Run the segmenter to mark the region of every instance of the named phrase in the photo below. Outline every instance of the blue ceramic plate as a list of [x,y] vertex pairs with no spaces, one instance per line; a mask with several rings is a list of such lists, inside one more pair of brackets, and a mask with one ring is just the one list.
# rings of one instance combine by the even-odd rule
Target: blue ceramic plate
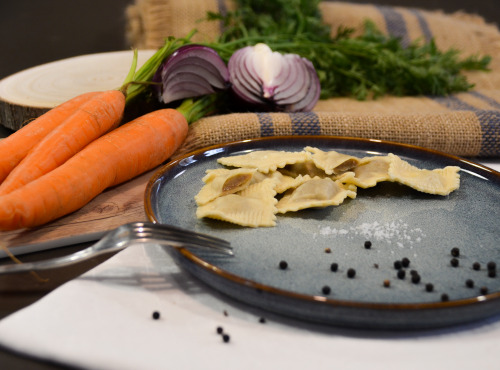
[[[220,237],[230,241],[235,251],[234,258],[185,249],[171,251],[176,262],[212,287],[245,303],[298,319],[342,326],[381,329],[421,329],[454,325],[487,318],[500,313],[500,275],[488,271],[488,262],[500,263],[500,174],[478,164],[441,153],[412,146],[372,140],[319,136],[313,137],[294,136],[250,140],[206,148],[186,155],[162,167],[149,182],[145,196],[146,212],[150,221],[175,225]],[[338,207],[305,210],[295,213],[278,216],[277,226],[269,228],[248,228],[208,219],[197,219],[194,197],[203,185],[202,180],[206,170],[221,167],[216,161],[220,157],[267,149],[299,151],[306,146],[314,146],[324,150],[334,150],[359,157],[394,153],[417,167],[430,169],[452,165],[460,167],[461,184],[459,189],[445,197],[425,194],[395,183],[380,183],[372,189],[358,189],[357,199],[348,200]],[[399,275],[394,263],[407,258],[409,265],[402,268],[404,276]],[[458,266],[453,266],[452,248],[459,248]],[[288,266],[285,270],[278,265],[284,260]],[[420,281],[411,281],[416,270]],[[365,242],[371,242],[371,248],[365,248]],[[354,277],[348,275],[349,270],[356,272]],[[337,271],[332,271],[332,264],[337,264]],[[479,270],[474,269],[475,262],[479,264]]]

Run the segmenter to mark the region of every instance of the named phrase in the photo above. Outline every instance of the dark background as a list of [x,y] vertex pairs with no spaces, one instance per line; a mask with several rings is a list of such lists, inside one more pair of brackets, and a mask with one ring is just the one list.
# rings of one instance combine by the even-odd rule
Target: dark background
[[60,59],[86,54],[120,50],[128,49],[125,37],[125,26],[126,22],[125,7],[134,0],[0,0],[0,78],[30,67]]
[[[0,79],[18,71],[41,64],[64,58],[85,54],[128,49],[125,35],[126,22],[125,11],[126,6],[135,0],[0,0]],[[353,0],[352,3],[372,3],[386,5],[417,7],[428,9],[439,9],[449,12],[461,10],[480,15],[490,22],[500,24],[500,7],[499,0],[378,0],[371,1]]]

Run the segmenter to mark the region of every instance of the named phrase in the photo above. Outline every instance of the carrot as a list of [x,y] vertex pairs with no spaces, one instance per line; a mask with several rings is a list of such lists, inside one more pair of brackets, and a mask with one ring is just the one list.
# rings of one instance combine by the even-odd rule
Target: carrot
[[6,194],[28,183],[59,166],[91,142],[117,126],[122,119],[125,107],[125,96],[120,90],[109,90],[96,94],[83,104],[63,122],[41,140],[10,173],[0,186],[0,195]]
[[33,147],[37,144],[49,133],[69,116],[74,113],[76,109],[98,92],[91,92],[82,94],[53,108],[17,131],[0,141],[0,182],[2,182],[12,170],[27,154]]
[[108,187],[115,186],[159,165],[171,156],[187,136],[188,122],[182,113],[173,109],[163,109],[149,113],[119,127],[95,140],[63,164],[46,174],[18,189],[0,197],[0,230],[10,230],[38,226],[70,213],[82,207]]

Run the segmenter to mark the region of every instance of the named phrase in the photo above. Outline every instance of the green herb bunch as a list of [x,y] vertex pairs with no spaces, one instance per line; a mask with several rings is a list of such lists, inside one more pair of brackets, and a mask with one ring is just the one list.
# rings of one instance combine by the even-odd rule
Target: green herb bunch
[[388,94],[399,96],[422,95],[443,95],[470,90],[473,86],[461,72],[468,70],[487,70],[491,58],[487,56],[480,57],[473,55],[462,59],[458,50],[452,49],[445,51],[438,50],[433,39],[429,43],[415,42],[408,46],[403,46],[399,38],[382,34],[372,22],[366,20],[362,36],[352,37],[354,30],[342,27],[333,32],[329,26],[323,23],[319,6],[319,0],[236,0],[236,10],[225,15],[218,13],[208,13],[208,20],[220,20],[224,22],[225,30],[216,42],[206,44],[218,51],[223,59],[228,60],[234,51],[242,47],[262,42],[267,44],[275,51],[298,54],[310,60],[314,65],[319,76],[322,90],[321,99],[338,96],[352,96],[361,100]]

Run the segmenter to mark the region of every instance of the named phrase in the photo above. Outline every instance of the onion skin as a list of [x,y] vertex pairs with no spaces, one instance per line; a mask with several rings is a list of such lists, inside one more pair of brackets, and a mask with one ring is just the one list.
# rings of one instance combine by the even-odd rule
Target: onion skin
[[274,52],[265,44],[258,44],[254,46],[248,46],[238,50],[231,56],[228,63],[229,79],[233,93],[243,102],[258,109],[270,111],[286,111],[290,112],[309,111],[313,109],[320,97],[320,82],[313,64],[308,60],[295,54],[281,54]]

